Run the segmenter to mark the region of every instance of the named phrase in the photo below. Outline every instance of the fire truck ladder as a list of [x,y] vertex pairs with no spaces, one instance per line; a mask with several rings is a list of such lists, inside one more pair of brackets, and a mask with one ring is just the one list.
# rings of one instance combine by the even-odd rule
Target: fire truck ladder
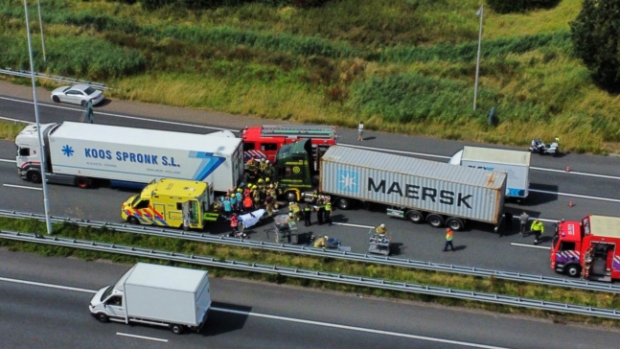
[[295,126],[273,125],[264,125],[261,130],[261,136],[266,136],[270,137],[277,136],[284,136],[294,138],[298,137],[303,138],[336,138],[336,128],[333,126]]

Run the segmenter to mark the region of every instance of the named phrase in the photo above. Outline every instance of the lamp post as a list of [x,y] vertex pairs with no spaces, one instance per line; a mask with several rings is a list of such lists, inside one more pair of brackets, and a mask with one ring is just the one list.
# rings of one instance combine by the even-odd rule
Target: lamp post
[[42,18],[40,3],[40,0],[37,0],[38,12],[39,17],[40,29],[42,45],[43,60],[46,61],[46,51],[44,39],[43,25]]
[[483,19],[483,4],[476,13],[480,17],[479,32],[478,44],[477,57],[476,67],[475,80],[474,97],[473,104],[473,111],[476,112],[477,102],[478,89],[479,71],[480,64],[481,48],[482,33]]
[[33,100],[37,134],[38,132],[39,146],[39,152],[41,159],[41,172],[43,195],[45,216],[46,218],[46,223],[47,233],[51,235],[52,229],[49,210],[49,202],[47,194],[46,175],[46,162],[42,134],[40,126],[40,120],[37,99],[36,84],[34,72],[34,62],[29,24],[27,0],[24,0],[25,14],[27,32],[30,67],[31,78],[33,90]]

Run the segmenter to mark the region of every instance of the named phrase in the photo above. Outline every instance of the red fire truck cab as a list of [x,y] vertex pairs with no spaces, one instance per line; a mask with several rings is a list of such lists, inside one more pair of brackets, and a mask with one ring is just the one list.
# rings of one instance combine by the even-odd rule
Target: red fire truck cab
[[552,245],[550,257],[551,261],[551,268],[560,273],[565,273],[573,277],[582,276],[587,279],[609,282],[620,279],[620,218],[594,215],[588,215],[580,221],[562,221],[557,223]]
[[265,158],[272,163],[275,161],[276,154],[282,145],[310,138],[314,152],[316,160],[332,145],[335,145],[337,140],[336,127],[332,126],[319,126],[303,125],[299,126],[275,125],[258,126],[246,127],[239,132],[244,144],[244,160],[247,162],[250,158],[259,159]]

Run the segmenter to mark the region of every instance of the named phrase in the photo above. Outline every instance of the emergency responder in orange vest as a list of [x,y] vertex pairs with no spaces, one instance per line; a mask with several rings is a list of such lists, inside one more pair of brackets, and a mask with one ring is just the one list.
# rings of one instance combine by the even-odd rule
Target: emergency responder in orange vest
[[443,251],[448,251],[448,247],[450,247],[452,251],[456,251],[455,250],[452,240],[453,240],[453,231],[449,228],[446,229],[446,234],[445,238],[446,240],[445,245]]

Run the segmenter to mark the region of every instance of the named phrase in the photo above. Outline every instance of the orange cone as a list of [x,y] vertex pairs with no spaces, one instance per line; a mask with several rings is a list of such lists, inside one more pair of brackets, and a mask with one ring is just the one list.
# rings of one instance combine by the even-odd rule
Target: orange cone
[[565,171],[568,172],[570,172],[570,168],[571,167],[567,166]]
[[574,200],[570,200],[569,203],[570,204],[567,206],[572,207],[574,206],[573,201]]

